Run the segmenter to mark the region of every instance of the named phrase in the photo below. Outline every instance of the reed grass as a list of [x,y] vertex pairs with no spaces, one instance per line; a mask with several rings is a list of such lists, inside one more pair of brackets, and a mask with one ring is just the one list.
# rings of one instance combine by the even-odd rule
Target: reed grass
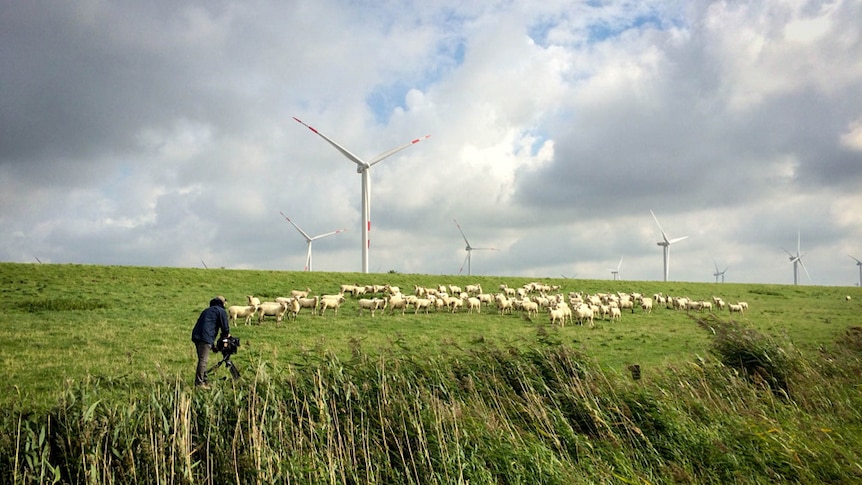
[[[859,333],[853,329],[813,360],[787,349],[783,387],[773,387],[770,380],[753,379],[743,369],[724,362],[720,352],[728,345],[716,336],[714,354],[684,365],[668,367],[641,380],[607,372],[572,347],[554,344],[525,349],[482,343],[464,352],[445,353],[428,359],[397,351],[369,354],[358,350],[346,361],[331,353],[306,353],[301,363],[283,366],[259,360],[237,381],[221,375],[211,390],[195,390],[178,377],[152,383],[147,392],[120,380],[90,379],[69,383],[58,405],[42,414],[16,409],[3,411],[0,471],[4,483],[220,484],[491,483],[533,484],[614,483],[844,483],[862,480],[862,402],[859,391]],[[773,341],[746,333],[745,345],[768,349]]]

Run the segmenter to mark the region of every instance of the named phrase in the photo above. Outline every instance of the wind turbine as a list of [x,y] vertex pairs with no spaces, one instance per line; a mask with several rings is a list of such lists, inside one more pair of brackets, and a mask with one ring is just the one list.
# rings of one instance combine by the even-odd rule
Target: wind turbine
[[851,258],[856,261],[856,265],[858,266],[859,270],[860,277],[859,278],[859,286],[862,287],[862,261],[852,256],[848,255]]
[[798,285],[798,266],[801,265],[806,274],[810,281],[810,276],[807,271],[802,260],[802,256],[807,253],[800,254],[801,236],[798,231],[797,250],[795,255],[784,249],[784,251],[788,254],[790,262],[794,263],[793,264],[794,280],[794,285]]
[[319,239],[346,231],[346,229],[341,229],[312,237],[310,236],[298,226],[282,212],[279,213],[296,228],[307,241],[307,256],[304,271],[312,271],[312,241]]
[[293,119],[300,123],[325,140],[343,155],[357,165],[357,173],[361,174],[362,188],[362,273],[369,273],[369,260],[370,238],[369,233],[371,229],[370,214],[370,178],[369,174],[371,167],[384,159],[401,151],[421,141],[430,137],[430,135],[415,139],[405,144],[382,153],[376,156],[367,162],[361,159],[340,145],[294,116]]
[[719,271],[719,268],[717,264],[714,259],[715,271],[716,272],[712,275],[716,277],[716,283],[720,282],[719,281],[719,277],[721,277],[721,283],[725,283],[725,273],[729,267],[729,266],[724,269],[723,271]]
[[669,269],[669,249],[670,245],[688,238],[688,236],[678,237],[680,238],[669,239],[661,226],[652,210],[649,211],[651,213],[662,234],[663,240],[658,242],[657,245],[663,247],[663,257],[664,281],[668,281]]
[[[468,275],[471,275],[471,254],[473,250],[489,250],[496,251],[496,248],[475,248],[471,246],[464,233],[457,221],[458,220],[452,219],[455,223],[462,235],[466,244],[467,255],[465,259],[465,263],[467,264],[468,271]],[[459,276],[463,270],[464,263],[459,270]]]
[[622,255],[617,266],[616,270],[612,269],[610,269],[610,271],[613,277],[614,282],[615,281],[619,279],[619,273],[623,259]]

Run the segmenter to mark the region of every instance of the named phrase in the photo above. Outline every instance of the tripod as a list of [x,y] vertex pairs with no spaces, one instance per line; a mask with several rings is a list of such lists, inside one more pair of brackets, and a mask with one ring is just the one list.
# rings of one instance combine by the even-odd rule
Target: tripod
[[207,370],[207,374],[208,374],[224,364],[226,368],[228,368],[231,374],[234,379],[238,379],[240,377],[240,373],[236,366],[230,359],[230,353],[224,355],[221,361],[211,367]]

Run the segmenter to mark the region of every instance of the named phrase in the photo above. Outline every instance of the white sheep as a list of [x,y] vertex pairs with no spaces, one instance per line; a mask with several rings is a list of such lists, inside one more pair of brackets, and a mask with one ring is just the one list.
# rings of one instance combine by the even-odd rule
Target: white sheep
[[548,316],[549,314],[549,319],[551,324],[558,323],[562,326],[561,327],[565,326],[566,318],[567,317],[566,312],[564,308],[559,307],[557,308],[549,309]]
[[616,307],[612,307],[611,309],[610,307],[610,317],[611,321],[621,321],[621,311],[620,309]]
[[330,295],[326,297],[322,297],[319,303],[320,315],[324,316],[326,309],[330,308],[334,309],[336,315],[338,314],[338,310],[340,306],[345,300],[344,296],[339,294],[340,295]]
[[396,295],[391,295],[386,298],[386,304],[390,309],[390,315],[393,315],[396,309],[400,309],[402,316],[406,310],[408,305],[408,301],[402,295],[398,294]]
[[385,310],[386,301],[382,299],[376,298],[370,299],[364,298],[359,300],[358,301],[359,315],[363,315],[363,310],[367,310],[370,311],[372,317],[374,317],[375,310]]
[[432,304],[432,300],[427,298],[417,298],[413,303],[415,309],[414,314],[418,314],[420,310],[424,310],[424,313],[428,313],[430,308]]
[[291,290],[291,297],[296,298],[307,298],[310,292],[311,292],[310,288],[306,288],[306,290]]
[[246,325],[250,324],[251,318],[256,313],[257,307],[250,305],[248,306],[230,306],[228,309],[229,321],[230,325],[234,325],[238,317],[239,318],[245,318],[245,323]]
[[477,313],[481,313],[481,302],[478,298],[474,297],[469,297],[465,293],[462,297],[463,305],[467,308],[468,313],[472,313],[475,309]]
[[261,303],[260,299],[251,295],[247,295],[248,304],[249,306],[253,306],[258,307]]
[[278,302],[263,302],[257,307],[258,324],[262,323],[266,315],[267,316],[274,316],[276,319],[276,323],[280,323],[287,309],[287,304]]
[[316,296],[308,298],[299,298],[295,300],[299,303],[300,309],[306,308],[311,310],[312,315],[316,315],[319,304],[319,297]]
[[651,298],[647,297],[641,297],[640,302],[642,308],[645,314],[646,313],[651,313],[653,308],[653,301]]
[[740,315],[742,315],[744,311],[743,307],[741,305],[737,304],[729,304],[728,307],[729,311],[731,314],[736,313],[740,313]]

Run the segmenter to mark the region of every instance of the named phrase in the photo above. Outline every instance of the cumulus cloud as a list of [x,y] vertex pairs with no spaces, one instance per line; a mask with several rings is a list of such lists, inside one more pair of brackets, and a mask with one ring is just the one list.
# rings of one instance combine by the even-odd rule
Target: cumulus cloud
[[690,2],[478,2],[431,1],[405,8],[401,2],[148,2],[143,4],[14,2],[5,5],[0,35],[0,260],[186,266],[300,270],[305,265],[305,240],[279,214],[282,210],[310,234],[349,229],[314,245],[315,270],[360,271],[360,180],[355,164],[292,118],[301,119],[364,159],[427,134],[431,137],[375,165],[371,171],[371,270],[457,275],[467,255],[456,218],[474,245],[500,249],[473,253],[473,274],[608,278],[622,255],[624,279],[661,279],[661,235],[648,211],[652,208],[669,234],[691,236],[672,247],[671,280],[713,281],[714,265],[729,266],[726,281],[792,283],[786,252],[800,239],[813,284],[854,285],[857,271],[847,255],[861,253],[858,187],[862,181],[862,27],[862,1]]

